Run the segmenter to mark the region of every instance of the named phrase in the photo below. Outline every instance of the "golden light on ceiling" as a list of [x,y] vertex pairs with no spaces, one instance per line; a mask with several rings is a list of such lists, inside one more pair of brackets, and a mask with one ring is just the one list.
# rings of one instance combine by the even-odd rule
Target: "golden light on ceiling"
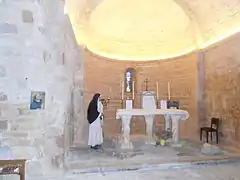
[[205,48],[226,38],[240,31],[240,2],[237,0],[204,0],[115,0],[104,0],[99,4],[95,1],[95,7],[91,9],[86,5],[92,0],[85,0],[85,5],[81,4],[82,10],[80,11],[79,4],[74,4],[74,1],[81,2],[76,0],[67,0],[73,4],[68,11],[78,42],[86,46],[89,50],[98,55],[113,59],[124,60],[134,60],[139,61],[144,60],[155,60],[166,59],[183,55],[191,52],[195,50]]

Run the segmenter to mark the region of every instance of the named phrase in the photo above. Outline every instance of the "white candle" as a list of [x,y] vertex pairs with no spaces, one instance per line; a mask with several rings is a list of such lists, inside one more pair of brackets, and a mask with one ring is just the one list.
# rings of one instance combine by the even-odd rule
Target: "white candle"
[[159,89],[158,85],[159,87],[158,82],[157,80],[156,85],[156,96],[158,101],[159,97],[159,90],[158,87]]
[[122,99],[122,81],[120,81],[120,99]]
[[125,82],[121,81],[121,100],[125,99],[124,98],[124,83]]
[[112,97],[112,88],[110,86],[109,90],[110,94],[109,96]]
[[133,81],[132,84],[132,98],[134,101],[134,97],[135,85],[135,81]]
[[171,96],[170,91],[170,82],[168,82],[168,99],[169,101]]

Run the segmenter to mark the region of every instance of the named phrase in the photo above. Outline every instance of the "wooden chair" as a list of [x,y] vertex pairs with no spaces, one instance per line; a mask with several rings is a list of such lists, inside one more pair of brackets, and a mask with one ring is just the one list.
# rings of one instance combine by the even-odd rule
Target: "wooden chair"
[[213,133],[216,133],[216,141],[217,145],[219,141],[219,136],[218,138],[219,132],[218,134],[219,130],[219,125],[220,119],[218,118],[213,118],[215,117],[211,118],[211,126],[209,127],[201,127],[200,130],[200,140],[202,140],[202,134],[204,130],[206,133],[206,139],[208,144],[208,138],[209,140],[208,136],[210,132],[211,134],[211,142],[213,139]]

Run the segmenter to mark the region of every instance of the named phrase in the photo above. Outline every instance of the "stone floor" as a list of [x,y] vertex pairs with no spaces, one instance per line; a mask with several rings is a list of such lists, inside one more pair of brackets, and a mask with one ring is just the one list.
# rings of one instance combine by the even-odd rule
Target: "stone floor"
[[[159,146],[144,144],[146,143],[142,139],[133,141],[134,149],[130,150],[124,150],[119,147],[119,143],[115,141],[109,140],[104,141],[102,150],[91,150],[87,148],[72,148],[69,155],[65,161],[65,165],[66,169],[74,171],[75,170],[83,172],[90,169],[94,169],[101,168],[110,170],[113,169],[136,168],[140,166],[148,165],[152,165],[162,163],[172,163],[177,162],[184,159],[188,160],[199,158],[204,158],[208,156],[208,155],[202,153],[203,143],[198,143],[187,141],[180,141],[180,147],[176,147],[171,144],[164,146]],[[218,149],[220,156],[225,155],[234,152],[225,149],[222,147]]]
[[[194,180],[239,180],[240,178],[240,163],[229,163],[231,164],[226,164],[206,166],[197,166],[190,168],[171,169],[159,170],[154,170],[150,169],[143,171],[118,172],[114,173],[97,174],[85,174],[79,175],[79,178],[83,178],[86,180],[93,180],[97,178],[99,180],[124,180],[149,180],[147,179],[156,180]],[[67,177],[66,175],[66,179],[70,179],[75,177]],[[75,179],[77,179],[76,176]]]
[[[64,175],[53,176],[45,177],[37,177],[27,178],[27,180],[78,180],[82,179],[87,180],[96,180],[94,179],[103,180],[150,180],[148,179],[155,180],[195,180],[240,180],[240,161],[237,162],[234,162],[221,164],[209,165],[201,165],[189,167],[174,168],[170,168],[164,169],[165,168],[158,169],[150,168],[143,170],[120,171],[116,171],[101,173],[103,172],[97,172],[78,174],[68,173]],[[1,178],[4,180],[17,180],[18,177],[11,176],[13,177]]]
[[[203,144],[187,141],[180,141],[180,147],[174,147],[170,144],[166,146],[160,146],[148,145],[142,140],[134,140],[133,143],[134,149],[130,150],[122,150],[116,141],[109,140],[105,140],[103,146],[103,150],[91,150],[87,148],[71,148],[69,155],[65,160],[64,165],[65,168],[61,169],[53,168],[50,174],[48,174],[37,176],[27,176],[27,180],[76,180],[80,179],[93,180],[97,178],[100,180],[102,179],[117,180],[123,179],[128,180],[158,179],[167,180],[182,180],[180,179],[189,180],[193,179],[206,180],[240,180],[240,160],[235,158],[235,161],[230,161],[231,154],[238,153],[238,152],[231,149],[219,148],[220,152],[217,156],[207,155],[202,153]],[[0,179],[7,180],[17,180],[18,176],[10,176],[6,177],[0,177]],[[214,160],[216,160],[223,158],[225,156],[227,160],[219,162]],[[212,160],[213,158],[214,161],[205,163],[200,162],[198,161]],[[196,160],[198,163],[194,163]]]

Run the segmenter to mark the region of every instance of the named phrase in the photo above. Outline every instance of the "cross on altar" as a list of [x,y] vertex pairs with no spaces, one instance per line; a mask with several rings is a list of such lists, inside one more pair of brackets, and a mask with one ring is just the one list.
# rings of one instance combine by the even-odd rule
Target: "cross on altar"
[[148,91],[148,86],[149,80],[146,78],[144,82],[145,84],[145,91]]

